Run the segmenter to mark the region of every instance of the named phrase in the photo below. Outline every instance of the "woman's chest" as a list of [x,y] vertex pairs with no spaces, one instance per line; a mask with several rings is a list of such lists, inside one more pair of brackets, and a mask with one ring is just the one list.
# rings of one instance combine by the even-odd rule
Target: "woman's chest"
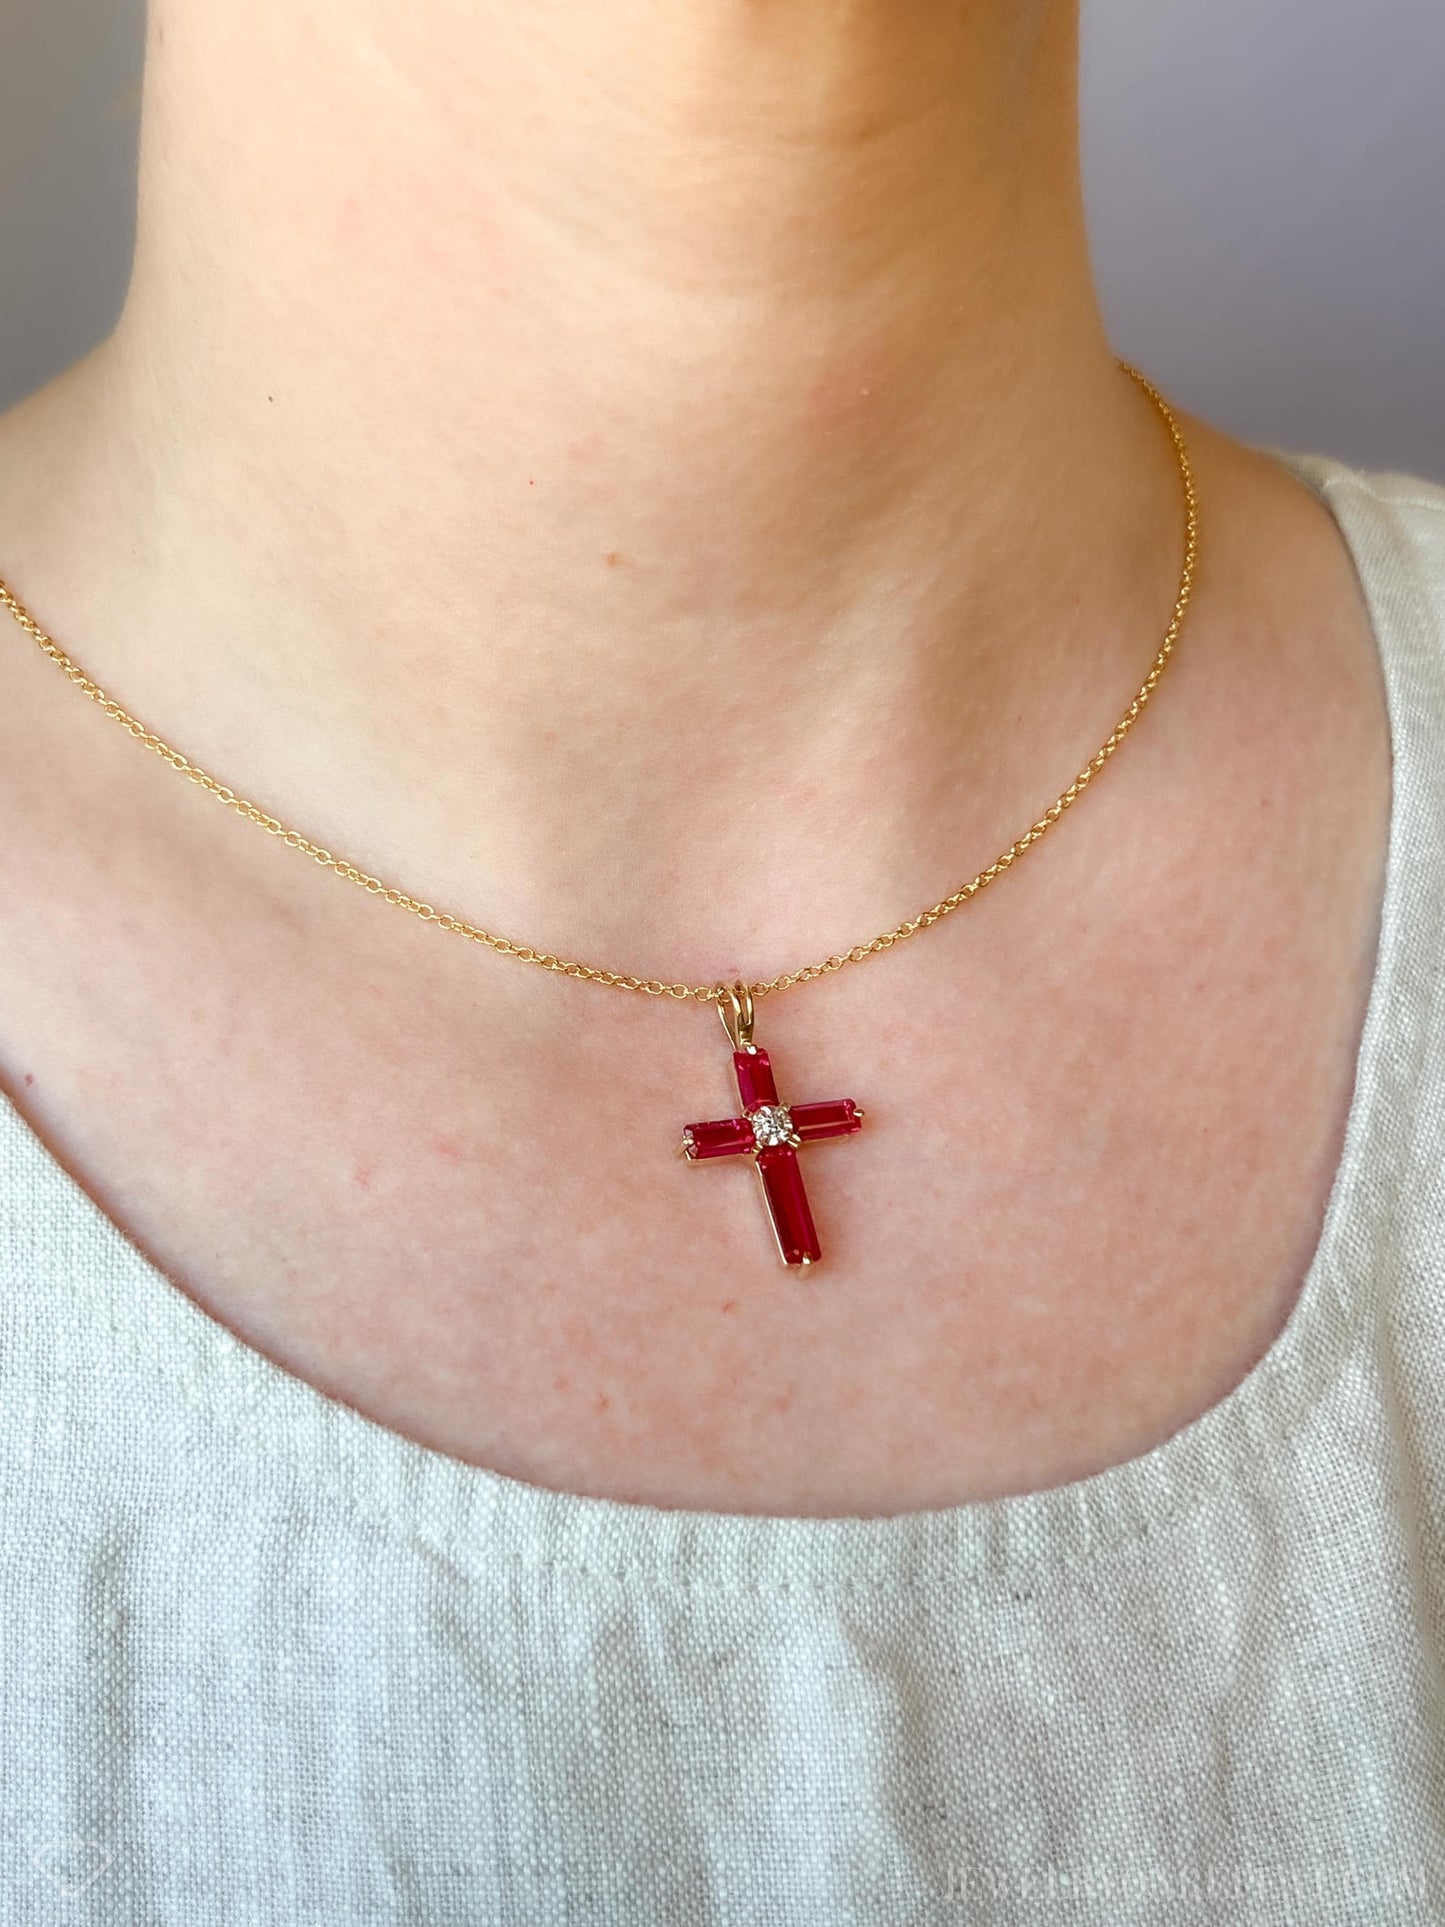
[[1261,887],[1225,917],[1185,856],[1138,885],[1152,912],[1147,928],[1040,881],[904,953],[758,1004],[757,1027],[785,1107],[850,1098],[864,1114],[858,1131],[807,1137],[793,1155],[794,1179],[823,1255],[807,1268],[780,1264],[760,1161],[750,1150],[690,1162],[677,1154],[685,1126],[739,1114],[728,1043],[714,1014],[544,977],[468,953],[440,968],[437,932],[398,926],[369,948],[327,942],[285,916],[176,944],[142,914],[113,924],[33,1001],[25,1059],[13,1062],[21,1103],[110,1213],[172,1279],[247,1344],[381,1424],[436,1448],[541,1484],[669,1505],[778,1512],[904,1511],[1056,1483],[1147,1450],[1229,1391],[1281,1329],[1313,1251],[1345,1121],[1371,954],[1368,880],[1347,918],[1306,878],[1286,899]]

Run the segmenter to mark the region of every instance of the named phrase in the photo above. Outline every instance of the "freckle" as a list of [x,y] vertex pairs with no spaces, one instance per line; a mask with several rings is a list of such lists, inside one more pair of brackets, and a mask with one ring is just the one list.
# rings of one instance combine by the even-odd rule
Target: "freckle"
[[616,551],[612,551],[605,554],[605,559],[609,567],[615,567],[619,565],[623,559],[621,553]]
[[26,1086],[32,1086],[34,1083],[34,1073],[28,1072],[24,1074],[24,1082]]

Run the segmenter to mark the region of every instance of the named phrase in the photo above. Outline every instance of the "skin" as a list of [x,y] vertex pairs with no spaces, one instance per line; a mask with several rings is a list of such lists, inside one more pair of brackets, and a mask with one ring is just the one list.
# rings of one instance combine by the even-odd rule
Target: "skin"
[[[759,978],[871,937],[987,864],[1069,781],[1125,708],[1163,634],[1181,559],[1178,484],[1157,417],[1111,357],[1091,283],[1078,193],[1072,9],[1046,0],[537,1],[526,8],[442,0],[152,0],[136,277],[113,338],[0,423],[0,570],[104,686],[220,779],[401,887],[524,940],[644,975]],[[679,1126],[732,1107],[716,1016],[529,972],[371,902],[216,807],[84,702],[17,632],[0,651],[0,1077],[31,1126],[181,1291],[282,1367],[425,1445],[545,1486],[653,1504],[789,1514],[897,1513],[1078,1479],[1154,1447],[1236,1386],[1279,1332],[1299,1292],[1338,1159],[1375,947],[1389,809],[1389,743],[1375,648],[1349,557],[1328,512],[1271,462],[1185,417],[1205,518],[1198,602],[1155,703],[1088,797],[998,885],[917,942],[758,1007],[786,1099],[853,1094],[869,1113],[861,1136],[804,1154],[826,1256],[816,1275],[782,1272],[746,1171],[675,1160]]]

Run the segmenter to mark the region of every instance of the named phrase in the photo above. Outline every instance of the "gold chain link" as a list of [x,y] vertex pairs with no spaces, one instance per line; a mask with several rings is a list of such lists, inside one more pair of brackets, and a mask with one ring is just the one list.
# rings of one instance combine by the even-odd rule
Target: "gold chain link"
[[[417,899],[320,846],[227,787],[164,741],[94,682],[66,651],[49,636],[1,578],[0,603],[76,686],[142,744],[217,799],[296,850],[390,904],[499,953],[562,975],[606,986],[681,1000],[717,1001],[727,988],[721,984],[699,985],[639,977],[564,958],[491,932]],[[901,924],[843,953],[746,986],[755,998],[805,983],[886,950],[937,923],[970,900],[1013,865],[1024,852],[1043,837],[1089,785],[1133,727],[1164,671],[1180,634],[1192,594],[1198,553],[1197,493],[1185,442],[1174,414],[1158,390],[1136,369],[1125,362],[1123,366],[1149,397],[1167,427],[1177,458],[1185,505],[1185,552],[1176,602],[1163,642],[1140,688],[1110,735],[1072,782],[1000,856],[957,889]]]

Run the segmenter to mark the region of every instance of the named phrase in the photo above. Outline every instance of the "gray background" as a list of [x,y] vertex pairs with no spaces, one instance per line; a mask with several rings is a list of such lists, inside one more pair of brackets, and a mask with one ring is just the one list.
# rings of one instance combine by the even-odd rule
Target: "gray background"
[[[1086,169],[1096,258],[1115,342],[1188,406],[1251,440],[1445,478],[1445,0],[1084,0],[1084,110]],[[0,407],[38,385],[108,331],[123,295],[132,235],[134,142],[143,26],[141,0],[0,0]]]

